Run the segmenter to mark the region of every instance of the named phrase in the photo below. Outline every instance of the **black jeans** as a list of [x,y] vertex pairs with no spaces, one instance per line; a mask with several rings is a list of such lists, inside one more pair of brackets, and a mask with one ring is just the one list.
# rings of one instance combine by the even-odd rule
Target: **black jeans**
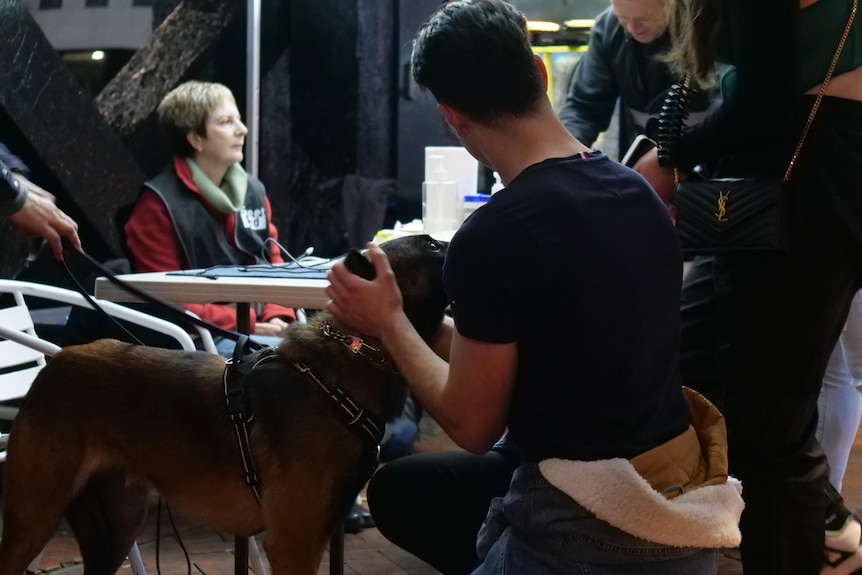
[[503,496],[508,490],[511,478],[520,461],[517,455],[492,450],[484,455],[474,455],[464,451],[439,452],[406,456],[383,465],[372,478],[367,489],[368,504],[376,525],[382,534],[396,544],[425,561],[445,575],[464,575],[472,572],[479,564],[476,548],[476,538],[493,498]]
[[[727,421],[731,472],[742,480],[746,507],[741,521],[743,567],[746,575],[817,574],[822,564],[827,474],[827,460],[814,436],[817,422],[817,400],[826,364],[842,328],[854,293],[862,286],[862,187],[859,183],[859,169],[862,164],[862,103],[825,97],[787,187],[790,204],[790,246],[786,253],[775,255],[739,255],[697,259],[684,283],[682,303],[681,372],[684,384],[702,392],[722,410]],[[807,112],[810,100],[800,107]]]

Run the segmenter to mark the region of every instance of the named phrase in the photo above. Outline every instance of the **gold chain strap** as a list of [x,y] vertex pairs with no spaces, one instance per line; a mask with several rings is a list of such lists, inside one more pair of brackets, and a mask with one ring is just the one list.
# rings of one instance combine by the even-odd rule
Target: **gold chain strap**
[[823,97],[827,90],[828,86],[841,55],[843,49],[852,27],[857,12],[858,0],[853,0],[852,8],[841,39],[835,53],[825,78],[818,93],[817,97],[810,113],[798,144],[793,154],[787,169],[781,182],[787,182],[802,148],[813,120],[818,110]]

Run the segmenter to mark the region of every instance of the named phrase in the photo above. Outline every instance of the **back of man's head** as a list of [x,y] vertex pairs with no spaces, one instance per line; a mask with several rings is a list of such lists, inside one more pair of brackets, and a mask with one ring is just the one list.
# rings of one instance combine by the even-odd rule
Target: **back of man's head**
[[492,124],[509,117],[519,117],[532,112],[545,94],[544,86],[532,52],[524,14],[502,0],[460,0],[444,4],[422,25],[414,41],[411,61],[413,75],[418,84],[431,92],[439,103],[445,104],[478,122]]

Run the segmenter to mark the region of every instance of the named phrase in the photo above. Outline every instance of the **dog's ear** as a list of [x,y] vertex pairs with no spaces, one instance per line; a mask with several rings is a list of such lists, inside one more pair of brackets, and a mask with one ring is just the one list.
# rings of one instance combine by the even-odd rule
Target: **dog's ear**
[[344,260],[345,265],[353,274],[368,280],[374,280],[376,273],[373,263],[359,252],[357,250],[351,249],[346,253]]

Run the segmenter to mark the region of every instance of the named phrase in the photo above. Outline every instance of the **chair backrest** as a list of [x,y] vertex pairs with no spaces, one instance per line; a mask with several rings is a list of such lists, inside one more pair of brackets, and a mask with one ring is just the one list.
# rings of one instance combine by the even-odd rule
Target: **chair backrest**
[[[16,305],[0,310],[0,337],[5,338],[0,343],[0,403],[24,397],[36,375],[46,363],[45,356],[54,350],[51,343],[36,337],[33,322],[21,292],[12,293]],[[13,419],[18,409],[0,404],[0,419]],[[16,334],[31,336],[30,345],[24,345],[11,339]]]

